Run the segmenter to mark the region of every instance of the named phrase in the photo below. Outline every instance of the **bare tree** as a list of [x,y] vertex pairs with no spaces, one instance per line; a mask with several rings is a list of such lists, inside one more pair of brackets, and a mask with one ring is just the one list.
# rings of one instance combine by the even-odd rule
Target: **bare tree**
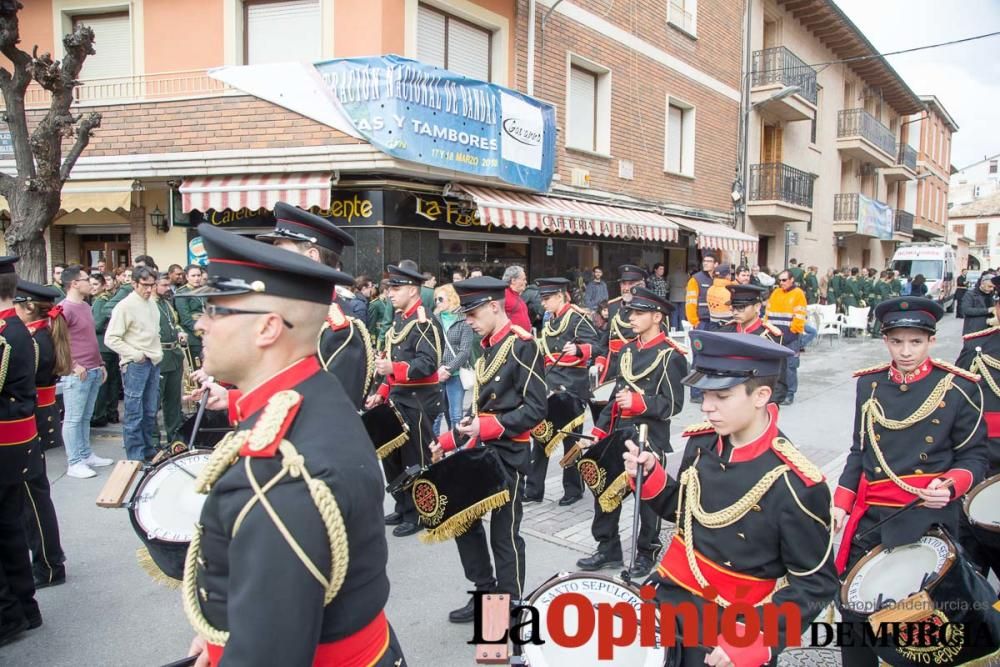
[[[95,53],[93,29],[77,24],[71,34],[64,36],[65,57],[60,63],[47,53],[38,55],[36,45],[30,55],[18,47],[20,40],[17,12],[24,6],[16,0],[0,0],[0,52],[13,64],[13,73],[0,66],[0,87],[5,103],[5,109],[0,116],[11,132],[17,176],[0,172],[0,194],[8,200],[11,220],[5,233],[7,252],[21,256],[17,273],[28,280],[45,283],[47,265],[44,232],[52,223],[60,207],[61,190],[77,160],[88,144],[93,130],[101,125],[101,114],[95,112],[77,115],[70,112],[79,73],[87,57]],[[25,92],[33,80],[51,95],[50,108],[30,132],[25,109]],[[72,145],[63,157],[63,138],[72,140]]]

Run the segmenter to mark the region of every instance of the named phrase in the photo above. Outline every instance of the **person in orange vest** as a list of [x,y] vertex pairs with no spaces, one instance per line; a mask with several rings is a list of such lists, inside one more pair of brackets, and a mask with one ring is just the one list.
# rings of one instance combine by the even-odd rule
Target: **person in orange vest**
[[[717,327],[712,325],[708,304],[707,294],[714,281],[713,275],[718,262],[717,256],[711,252],[706,252],[702,258],[702,270],[694,274],[687,283],[685,309],[685,317],[694,329],[711,330]],[[702,394],[700,389],[691,386],[691,403],[701,403]]]
[[717,330],[733,318],[732,308],[730,303],[731,295],[727,287],[734,282],[730,278],[731,273],[728,265],[723,264],[718,266],[713,276],[713,282],[707,291],[706,298],[708,306],[711,325],[711,330]]
[[797,387],[797,371],[799,364],[800,336],[805,333],[807,306],[806,296],[802,289],[796,286],[794,278],[788,270],[783,270],[778,277],[779,288],[773,291],[768,301],[765,313],[765,320],[781,329],[784,344],[796,352],[795,356],[788,359],[786,367],[786,377],[787,393],[781,405],[792,405]]

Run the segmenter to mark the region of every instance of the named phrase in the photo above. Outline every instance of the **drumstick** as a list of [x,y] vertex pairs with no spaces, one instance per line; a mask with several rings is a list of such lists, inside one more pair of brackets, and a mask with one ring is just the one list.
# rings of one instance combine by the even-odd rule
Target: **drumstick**
[[[855,542],[878,528],[890,520],[907,511],[916,507],[924,501],[920,498],[917,498],[893,512],[864,531],[855,535],[851,542]],[[943,484],[936,488],[941,489],[946,489],[953,486],[954,482],[951,478],[945,480]]]
[[[200,428],[201,423],[205,413],[209,397],[209,390],[206,388],[199,402],[199,404],[192,430],[192,434],[188,446],[189,451],[193,450],[196,437]],[[213,378],[209,377],[207,381],[212,382]]]
[[[635,484],[635,501],[633,517],[632,552],[629,569],[622,573],[622,577],[626,582],[630,581],[630,573],[635,565],[638,548],[638,540],[640,524],[641,495],[644,477],[644,464],[638,462]],[[638,447],[638,457],[641,457],[647,443],[648,431],[648,424],[639,424],[638,429],[637,445]]]

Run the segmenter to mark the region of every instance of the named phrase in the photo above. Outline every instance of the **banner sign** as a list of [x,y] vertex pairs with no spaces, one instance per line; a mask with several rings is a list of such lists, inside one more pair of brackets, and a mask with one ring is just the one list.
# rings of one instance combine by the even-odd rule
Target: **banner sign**
[[[366,141],[383,152],[403,160],[484,177],[492,177],[537,191],[548,191],[553,173],[556,136],[555,109],[550,105],[507,88],[468,78],[450,71],[396,55],[331,60],[313,65],[290,63],[212,69],[209,75],[244,91],[327,124]],[[312,68],[313,72],[303,72],[301,68]]]
[[893,236],[894,222],[893,210],[887,205],[863,195],[859,194],[858,213],[858,233],[876,237],[882,240],[891,240]]

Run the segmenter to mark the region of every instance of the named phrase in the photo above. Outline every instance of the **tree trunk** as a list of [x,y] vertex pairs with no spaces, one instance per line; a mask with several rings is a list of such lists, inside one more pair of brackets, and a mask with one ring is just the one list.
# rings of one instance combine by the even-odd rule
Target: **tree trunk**
[[8,254],[20,256],[20,260],[16,267],[18,275],[23,279],[43,284],[47,282],[47,257],[44,231],[52,222],[60,206],[60,192],[27,191],[17,190],[8,200],[12,221],[17,220],[20,224],[10,224],[5,233],[5,240]]

